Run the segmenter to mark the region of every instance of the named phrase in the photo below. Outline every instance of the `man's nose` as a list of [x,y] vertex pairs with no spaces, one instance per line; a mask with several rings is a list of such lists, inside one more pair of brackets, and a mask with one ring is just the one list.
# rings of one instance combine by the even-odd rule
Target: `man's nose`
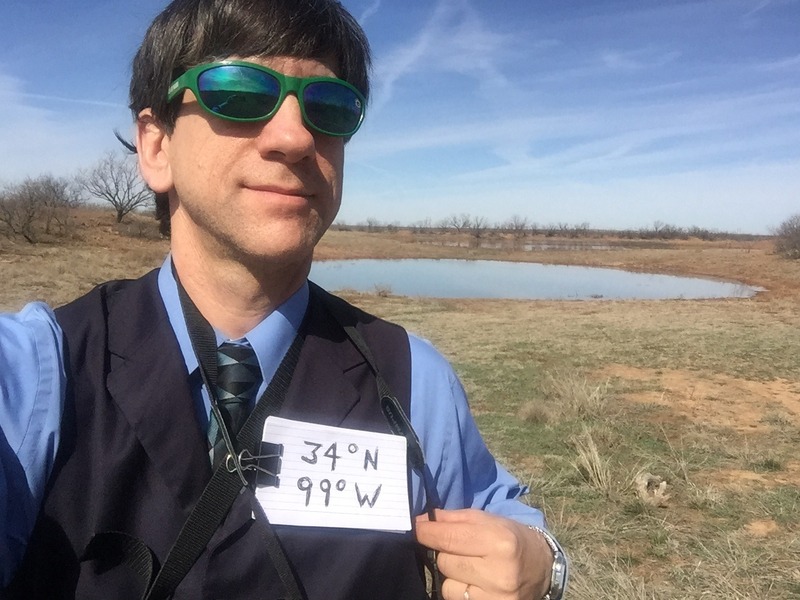
[[264,123],[258,135],[257,140],[259,151],[264,157],[275,152],[284,155],[289,162],[297,162],[308,156],[314,155],[315,147],[314,135],[305,124],[298,98],[293,94],[287,94],[274,116]]

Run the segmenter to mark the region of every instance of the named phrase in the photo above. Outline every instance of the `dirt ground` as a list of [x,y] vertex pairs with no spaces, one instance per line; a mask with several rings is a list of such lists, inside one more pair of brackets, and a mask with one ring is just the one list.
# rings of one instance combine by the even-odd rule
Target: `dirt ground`
[[741,379],[723,375],[709,375],[677,370],[642,369],[623,365],[612,365],[597,374],[608,377],[617,377],[629,381],[655,381],[658,388],[665,391],[639,392],[627,395],[627,399],[634,402],[661,406],[670,411],[675,417],[684,418],[692,422],[731,428],[741,433],[767,433],[771,427],[765,417],[773,413],[789,420],[794,427],[800,428],[800,382],[783,380],[761,382]]
[[[753,381],[722,375],[700,375],[689,371],[644,369],[621,365],[611,365],[597,374],[602,377],[619,378],[629,382],[634,381],[653,383],[657,391],[641,391],[624,395],[621,400],[658,407],[658,423],[669,420],[736,431],[747,439],[747,435],[759,439],[769,438],[775,421],[800,431],[800,382],[780,379],[769,381]],[[784,485],[800,486],[800,458],[786,462],[778,472],[761,473],[743,469],[716,469],[711,482],[725,486],[760,485],[766,487]],[[774,523],[758,521],[747,529],[755,535],[767,535],[778,528]]]

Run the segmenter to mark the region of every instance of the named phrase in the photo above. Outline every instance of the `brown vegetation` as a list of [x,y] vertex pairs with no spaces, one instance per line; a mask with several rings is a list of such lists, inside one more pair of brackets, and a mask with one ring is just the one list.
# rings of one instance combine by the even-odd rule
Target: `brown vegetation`
[[787,219],[776,229],[775,234],[776,242],[775,246],[777,253],[787,258],[796,259],[800,259],[800,214],[796,214]]

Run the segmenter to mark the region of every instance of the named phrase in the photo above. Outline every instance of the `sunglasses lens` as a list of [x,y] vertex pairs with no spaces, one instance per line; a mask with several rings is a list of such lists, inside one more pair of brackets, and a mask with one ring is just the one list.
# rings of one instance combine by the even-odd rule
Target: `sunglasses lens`
[[307,119],[320,130],[326,133],[345,136],[353,134],[358,128],[362,119],[364,109],[363,102],[355,92],[346,86],[335,82],[323,81],[311,83],[304,88],[303,99]]
[[245,66],[237,65],[219,65],[204,71],[198,76],[197,85],[201,102],[212,112],[224,117],[236,119],[261,119],[270,114],[275,108],[280,97],[280,83],[271,74]]

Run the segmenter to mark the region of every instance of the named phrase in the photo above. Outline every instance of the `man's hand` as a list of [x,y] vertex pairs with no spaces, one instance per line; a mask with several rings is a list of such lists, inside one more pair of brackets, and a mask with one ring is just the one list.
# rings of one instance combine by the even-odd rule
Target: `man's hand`
[[438,565],[444,580],[442,594],[444,600],[538,600],[544,597],[549,589],[553,555],[544,538],[537,532],[512,520],[475,509],[436,511],[436,521],[430,521],[425,514],[416,518],[416,539],[423,545],[439,552]]

